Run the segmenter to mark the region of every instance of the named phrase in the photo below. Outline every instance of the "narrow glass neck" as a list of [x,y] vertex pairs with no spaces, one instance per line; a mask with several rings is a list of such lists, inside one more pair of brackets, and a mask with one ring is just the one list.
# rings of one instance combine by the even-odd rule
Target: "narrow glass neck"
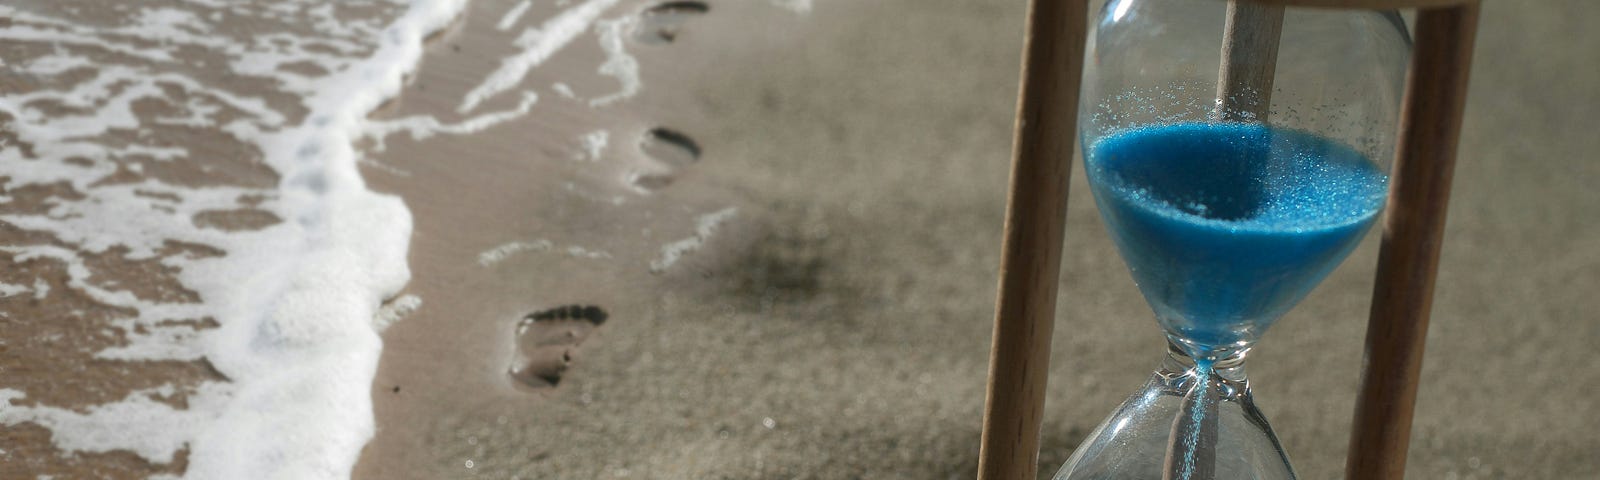
[[1173,376],[1194,376],[1197,368],[1204,364],[1208,364],[1209,368],[1222,380],[1228,383],[1234,383],[1243,386],[1248,380],[1244,366],[1249,347],[1242,347],[1228,350],[1208,361],[1198,361],[1187,353],[1184,348],[1176,342],[1169,340],[1167,354],[1162,363],[1161,373]]
[[1181,397],[1176,414],[1170,424],[1162,466],[1162,479],[1169,480],[1213,479],[1217,470],[1217,453],[1223,434],[1221,419],[1224,405],[1232,404],[1247,411],[1254,411],[1243,365],[1248,347],[1227,350],[1225,355],[1199,359],[1191,358],[1177,342],[1170,342],[1167,355],[1158,374],[1166,377],[1175,394]]
[[1231,359],[1235,357],[1242,359],[1243,354],[1249,350],[1254,345],[1256,338],[1252,337],[1247,340],[1241,340],[1235,343],[1218,345],[1201,343],[1189,340],[1179,333],[1169,329],[1166,333],[1169,347],[1181,350],[1184,355],[1198,360],[1203,359],[1209,359],[1216,363],[1226,363]]

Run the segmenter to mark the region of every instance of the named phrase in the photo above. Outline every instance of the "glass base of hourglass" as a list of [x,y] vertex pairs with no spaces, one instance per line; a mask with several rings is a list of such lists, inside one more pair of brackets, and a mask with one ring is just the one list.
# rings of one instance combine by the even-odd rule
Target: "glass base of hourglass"
[[1054,480],[1151,479],[1180,480],[1242,479],[1275,480],[1296,478],[1287,457],[1267,421],[1254,404],[1243,367],[1244,349],[1215,362],[1197,362],[1169,343],[1169,353],[1149,381],[1088,436],[1056,475]]

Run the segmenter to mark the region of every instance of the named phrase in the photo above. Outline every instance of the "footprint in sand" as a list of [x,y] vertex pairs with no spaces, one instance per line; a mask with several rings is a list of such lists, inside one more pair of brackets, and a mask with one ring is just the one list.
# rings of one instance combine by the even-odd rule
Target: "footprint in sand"
[[638,145],[639,150],[656,164],[630,175],[629,182],[641,191],[648,192],[659,190],[671,184],[676,178],[680,170],[698,161],[702,152],[698,144],[689,136],[673,130],[657,127],[645,132]]
[[578,348],[586,338],[605,322],[608,316],[604,310],[596,306],[567,305],[529,314],[519,322],[516,331],[517,356],[508,373],[520,387],[531,389],[546,389],[557,385],[573,360]]
[[698,1],[667,1],[645,9],[640,15],[640,19],[634,32],[634,39],[638,42],[644,44],[658,45],[672,43],[679,35],[684,24],[694,17],[705,14],[710,10],[706,3]]

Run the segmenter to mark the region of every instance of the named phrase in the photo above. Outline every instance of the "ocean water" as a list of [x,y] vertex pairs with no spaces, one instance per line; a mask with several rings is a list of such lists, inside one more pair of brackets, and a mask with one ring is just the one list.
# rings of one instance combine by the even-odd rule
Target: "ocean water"
[[1304,132],[1240,123],[1181,123],[1135,128],[1098,139],[1089,148],[1086,162],[1089,180],[1102,215],[1137,284],[1168,334],[1202,350],[1252,343],[1278,318],[1304,297],[1349,254],[1378,216],[1386,197],[1387,177],[1373,162],[1348,146]]
[[[21,294],[45,305],[76,305],[54,317],[29,321],[104,325],[86,335],[111,339],[89,353],[92,367],[142,372],[145,365],[202,364],[216,373],[206,381],[179,381],[118,392],[118,384],[78,384],[83,371],[60,366],[58,383],[78,385],[89,405],[57,405],[50,389],[21,387],[16,377],[0,380],[0,426],[42,425],[61,454],[127,451],[156,466],[187,458],[186,478],[346,478],[361,448],[374,431],[369,390],[380,350],[379,305],[406,285],[411,216],[401,199],[368,191],[358,170],[355,140],[368,134],[367,114],[400,91],[404,77],[418,65],[425,36],[446,26],[464,7],[463,0],[395,0],[232,2],[190,0],[182,2],[6,2],[0,10],[0,190],[0,222],[9,230],[0,252],[13,264],[53,274],[11,280]],[[40,458],[3,459],[26,470]],[[141,264],[144,274],[125,274]]]
[[[456,27],[468,0],[176,0],[172,1],[25,0],[0,4],[0,261],[15,267],[0,270],[0,320],[14,323],[16,311],[35,316],[20,323],[43,332],[0,350],[0,368],[12,354],[53,373],[46,379],[0,375],[0,428],[43,427],[61,462],[21,453],[0,441],[0,476],[81,460],[77,455],[125,452],[168,472],[155,478],[234,479],[347,479],[363,446],[375,432],[370,389],[381,349],[380,331],[424,304],[418,295],[396,296],[411,278],[406,261],[413,222],[403,199],[369,191],[358,167],[364,165],[408,176],[380,161],[390,137],[401,134],[414,140],[487,131],[538,111],[543,98],[603,109],[628,101],[644,90],[632,39],[650,2],[631,0],[508,1],[493,24],[511,50],[497,64],[460,74],[478,78],[472,89],[449,94],[455,112],[396,116],[373,113],[396,96],[419,66],[429,37]],[[579,42],[599,46],[600,58],[559,82],[531,74]],[[587,162],[602,161],[612,132],[602,128],[573,139]],[[510,243],[476,260],[487,266],[512,253],[557,248],[547,242],[508,239]],[[662,266],[699,245],[687,239],[662,250]],[[770,5],[804,14],[810,0],[769,0]],[[605,258],[609,253],[564,245],[567,255]],[[732,211],[701,218],[700,231],[709,232]]]
[[[0,424],[44,426],[62,454],[130,451],[151,464],[167,464],[186,453],[186,478],[345,478],[372,432],[370,385],[379,355],[378,306],[407,283],[411,217],[400,198],[371,193],[358,172],[354,140],[366,133],[366,114],[399,92],[405,75],[417,66],[425,36],[447,25],[465,4],[459,0],[419,0],[415,2],[25,2],[0,5],[3,72],[10,87],[0,92],[5,146],[0,146],[0,179],[6,192],[0,222],[21,231],[0,248],[12,262],[47,262],[67,271],[66,278],[37,278],[43,287],[59,279],[67,288],[29,292],[41,302],[75,302],[115,310],[106,333],[121,340],[90,354],[104,365],[173,362],[204,362],[222,380],[139,388],[109,402],[72,408],[35,402],[28,391],[0,381]],[[163,274],[130,280],[164,285],[156,290],[109,280],[132,264],[155,264]],[[69,315],[53,322],[89,322]]]

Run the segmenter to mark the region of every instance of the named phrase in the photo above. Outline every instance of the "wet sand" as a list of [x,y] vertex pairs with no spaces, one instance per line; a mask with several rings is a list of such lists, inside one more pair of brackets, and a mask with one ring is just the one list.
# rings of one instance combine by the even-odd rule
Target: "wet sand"
[[[422,303],[383,333],[385,348],[373,390],[378,429],[356,469],[356,478],[906,478],[972,478],[975,464],[1020,41],[1021,2],[822,1],[804,16],[765,2],[712,2],[708,13],[686,15],[671,42],[627,44],[643,82],[637,96],[596,108],[588,103],[623,86],[597,70],[607,54],[592,34],[581,36],[521,82],[541,95],[529,114],[475,134],[414,139],[392,135],[364,173],[372,188],[402,196],[415,219],[408,294]],[[1589,64],[1600,43],[1585,23],[1600,7],[1582,0],[1486,5],[1409,465],[1412,478],[1584,478],[1600,470],[1595,363],[1600,279],[1600,219],[1588,210],[1600,201],[1600,139],[1588,131],[1600,98],[1600,71]],[[1143,381],[1161,353],[1161,337],[1094,211],[1079,168],[1074,182],[1040,471],[1047,479],[1094,426]],[[1374,235],[1251,354],[1255,393],[1303,478],[1336,478],[1342,470],[1378,235]],[[0,368],[43,402],[90,404],[150,385],[210,378],[204,363],[112,367],[60,353],[88,349],[38,339],[95,337],[93,323],[37,322],[54,304],[0,298]],[[509,53],[514,34],[551,16],[550,4],[536,1],[510,32],[495,27],[518,2],[474,0],[464,18],[432,42],[416,77],[379,119],[427,113],[452,122],[458,101]],[[120,453],[56,457],[42,428],[6,430],[5,458],[67,478],[182,470],[182,463],[153,467]],[[565,353],[573,357],[557,381],[519,385],[512,379],[523,317],[573,306],[603,309],[605,321],[561,339],[570,325],[537,320],[536,354]],[[651,129],[663,127],[691,139],[699,153],[638,147]],[[45,363],[95,373],[60,382]],[[478,111],[516,108],[516,88]],[[605,130],[607,146],[592,157],[583,138]],[[626,0],[600,17],[615,18],[648,4]],[[52,276],[19,264],[15,281]],[[556,81],[571,87],[576,99],[553,92]],[[499,261],[482,255],[509,244]]]

